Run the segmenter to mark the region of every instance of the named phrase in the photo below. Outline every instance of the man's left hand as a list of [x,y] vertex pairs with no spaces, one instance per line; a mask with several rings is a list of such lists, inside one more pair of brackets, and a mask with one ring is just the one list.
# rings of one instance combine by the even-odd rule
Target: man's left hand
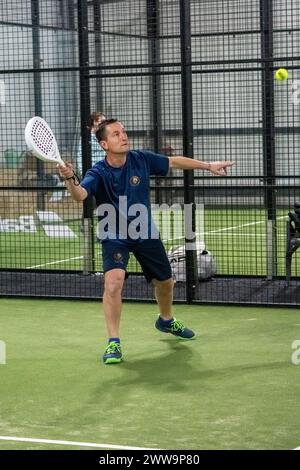
[[234,162],[229,161],[225,161],[223,162],[211,162],[209,167],[208,170],[215,175],[220,176],[226,176],[227,174],[227,168],[231,167],[236,163]]

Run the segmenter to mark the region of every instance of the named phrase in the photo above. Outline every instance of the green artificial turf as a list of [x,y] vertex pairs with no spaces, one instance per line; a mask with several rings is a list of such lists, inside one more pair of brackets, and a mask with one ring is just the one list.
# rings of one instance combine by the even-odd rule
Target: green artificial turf
[[[300,337],[300,315],[297,309],[276,309],[175,305],[174,310],[175,316],[199,333],[196,341],[184,342],[154,329],[157,310],[154,304],[124,304],[122,323],[122,344],[125,361],[119,365],[104,366],[101,361],[106,339],[102,308],[98,302],[0,299],[0,339],[6,343],[6,364],[0,365],[0,436],[20,437],[167,449],[291,449],[300,445],[299,421],[300,366],[292,364],[292,342]],[[67,449],[59,445],[8,442],[0,440],[0,449]]]

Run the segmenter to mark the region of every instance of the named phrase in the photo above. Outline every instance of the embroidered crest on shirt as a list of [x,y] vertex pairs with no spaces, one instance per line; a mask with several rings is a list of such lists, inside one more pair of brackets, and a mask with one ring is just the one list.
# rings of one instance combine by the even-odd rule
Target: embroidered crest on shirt
[[140,177],[138,176],[132,176],[130,179],[130,184],[133,186],[137,186],[140,182]]

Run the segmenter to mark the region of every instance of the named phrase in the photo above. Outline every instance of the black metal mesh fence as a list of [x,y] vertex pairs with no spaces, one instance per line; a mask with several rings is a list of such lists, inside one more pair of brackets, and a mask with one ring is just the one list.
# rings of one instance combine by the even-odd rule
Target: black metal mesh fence
[[[275,304],[300,304],[298,289],[299,265],[297,250],[300,236],[287,214],[299,200],[300,6],[296,0],[274,1],[219,0],[201,1],[165,0],[76,1],[70,0],[26,0],[22,2],[3,0],[0,7],[0,43],[3,53],[0,57],[0,108],[1,112],[0,167],[0,295],[51,296],[79,298],[101,297],[103,290],[101,246],[96,240],[96,217],[90,202],[84,205],[72,201],[53,164],[43,163],[32,156],[24,143],[24,128],[30,116],[39,115],[48,121],[55,134],[64,160],[73,162],[78,172],[83,173],[97,160],[88,126],[90,112],[96,111],[118,118],[127,128],[132,148],[150,149],[171,156],[187,154],[203,161],[232,160],[236,162],[226,178],[219,178],[199,170],[188,176],[177,170],[171,170],[167,178],[151,178],[151,195],[154,219],[159,228],[176,278],[175,297],[177,301]],[[153,289],[145,282],[137,261],[131,256],[128,268],[130,274],[124,290],[124,297],[130,299],[153,299]],[[193,201],[195,209],[195,242],[191,255],[185,248],[186,234],[183,204]],[[289,71],[288,81],[274,80],[274,71],[282,66]],[[190,261],[197,261],[194,271]],[[291,260],[292,269],[287,283]]]

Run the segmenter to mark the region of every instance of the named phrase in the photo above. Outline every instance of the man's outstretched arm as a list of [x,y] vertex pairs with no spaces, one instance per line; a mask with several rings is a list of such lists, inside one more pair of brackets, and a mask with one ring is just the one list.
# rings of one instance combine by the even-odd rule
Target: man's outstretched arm
[[170,168],[189,170],[200,169],[209,171],[215,175],[220,176],[225,176],[227,173],[227,168],[232,167],[235,163],[230,161],[216,162],[204,162],[194,159],[181,156],[175,156],[173,157],[168,157],[169,159]]
[[58,170],[60,175],[64,180],[66,186],[71,196],[75,201],[80,202],[87,198],[88,194],[87,192],[80,184],[76,183],[76,178],[74,179],[75,172],[73,167],[71,163],[66,163],[65,166],[59,165],[57,165]]

